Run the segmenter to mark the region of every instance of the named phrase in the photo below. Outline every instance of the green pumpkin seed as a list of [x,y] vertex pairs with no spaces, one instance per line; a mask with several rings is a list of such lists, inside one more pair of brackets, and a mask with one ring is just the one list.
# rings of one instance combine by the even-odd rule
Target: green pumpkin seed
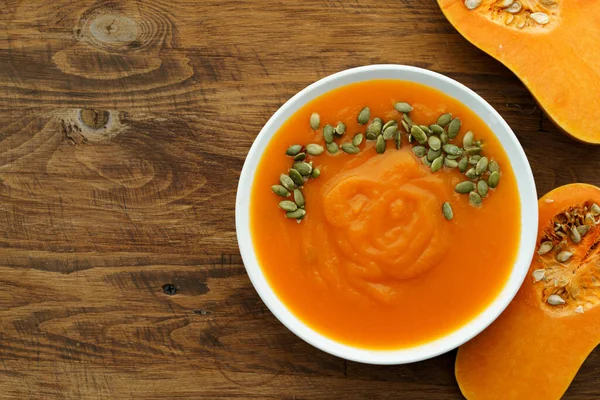
[[440,136],[440,139],[443,145],[448,144],[449,142],[449,140],[447,132],[444,131]]
[[448,220],[452,220],[453,218],[453,211],[451,206],[449,202],[444,202],[442,206],[442,212],[444,217]]
[[477,140],[475,144],[475,146],[479,147],[480,149],[482,146],[482,142],[481,140]]
[[482,147],[472,146],[468,148],[465,148],[464,153],[469,156],[471,155],[475,155],[480,153],[482,149],[480,148]]
[[448,167],[449,168],[457,168],[458,166],[458,162],[455,160],[449,159],[447,156],[444,160],[444,165]]
[[[301,208],[304,207],[305,203],[305,200],[301,190],[299,189],[295,189],[294,192],[294,201],[297,206]],[[295,211],[293,210],[287,210],[290,211]]]
[[468,164],[468,159],[465,157],[463,157],[458,163],[459,170],[462,174],[463,173],[467,170]]
[[389,126],[388,128],[384,130],[382,135],[384,139],[385,140],[389,140],[393,138],[398,130],[397,126]]
[[480,155],[474,155],[470,157],[469,158],[469,164],[473,165],[477,165],[478,161],[482,158],[481,157]]
[[382,132],[383,132],[388,128],[395,125],[397,128],[398,124],[397,121],[393,120],[390,120],[384,124],[382,128]]
[[450,113],[441,114],[437,121],[437,125],[444,127],[450,123],[452,119],[452,114]]
[[339,122],[335,129],[335,133],[337,136],[341,136],[345,133],[346,129],[346,125],[340,122]]
[[291,212],[287,212],[286,215],[287,218],[295,219],[299,221],[306,215],[306,211],[303,209],[299,208],[296,210]]
[[591,212],[593,216],[597,216],[600,215],[600,206],[597,205],[599,204],[593,203],[590,209]]
[[310,175],[312,171],[312,166],[309,164],[305,162],[297,162],[293,164],[293,169],[297,170],[301,175],[306,176]]
[[425,125],[419,125],[419,126],[428,136],[432,134],[432,132],[430,128]]
[[413,139],[414,140],[412,135],[410,133],[408,136],[408,143],[411,144],[413,143]]
[[420,127],[416,125],[412,125],[411,130],[411,135],[416,139],[419,144],[423,144],[428,140],[427,136]]
[[398,130],[396,133],[395,138],[395,144],[397,149],[400,149],[402,144],[402,136],[401,131]]
[[355,135],[352,140],[352,144],[355,146],[359,146],[362,143],[363,139],[363,134],[361,133],[359,133]]
[[308,144],[306,147],[306,151],[309,155],[313,156],[317,156],[323,153],[324,152],[324,148],[320,145],[316,144]]
[[327,151],[332,154],[334,154],[338,152],[339,148],[338,144],[334,142],[331,142],[326,144]]
[[443,127],[440,126],[436,124],[433,124],[429,126],[429,127],[432,133],[437,135],[441,135],[444,131]]
[[427,149],[423,146],[414,146],[412,149],[412,151],[416,156],[420,158],[426,155],[427,151]]
[[292,212],[298,209],[298,208],[297,204],[292,201],[288,200],[284,200],[279,203],[279,207],[283,210],[285,211]]
[[[285,174],[280,174],[280,179],[281,185],[285,188],[289,190],[294,190],[295,186],[295,181],[289,176]],[[302,182],[300,185],[303,183],[302,177],[300,175],[300,179]]]
[[451,139],[455,138],[458,134],[460,130],[461,126],[461,121],[458,117],[456,118],[455,118],[449,123],[448,128],[448,135],[450,139]]
[[280,185],[272,185],[271,188],[274,194],[275,194],[282,197],[287,197],[291,194],[290,193],[284,186]]
[[310,125],[313,130],[317,130],[319,128],[320,124],[320,116],[319,114],[315,112],[316,113],[312,113],[310,117]]
[[300,153],[302,149],[302,145],[296,144],[295,144],[291,146],[286,150],[286,155],[291,156],[295,156],[299,153]]
[[370,111],[369,107],[364,107],[360,112],[358,115],[357,120],[360,125],[363,125],[367,123],[370,118]]
[[437,151],[430,148],[427,152],[427,157],[428,161],[432,162],[434,159],[438,158],[441,154],[441,150],[437,150]]
[[[289,174],[289,176],[293,184],[297,185],[298,186],[303,186],[304,182],[302,175],[298,171],[294,169],[290,169]],[[290,190],[294,190],[294,185],[290,187],[286,186],[282,181],[283,186]]]
[[443,156],[439,156],[434,160],[432,161],[431,166],[431,170],[433,173],[436,172],[441,169],[443,164],[444,158]]
[[471,147],[474,139],[474,135],[472,131],[469,131],[464,135],[463,140],[463,148],[467,149],[465,148]]
[[460,155],[462,154],[462,150],[458,147],[452,144],[444,144],[442,147],[443,151],[449,155]]
[[486,157],[482,157],[477,163],[475,168],[476,170],[477,175],[480,175],[487,171],[488,165],[488,158]]
[[500,178],[500,173],[499,175],[498,171],[495,171],[491,173],[488,179],[488,184],[490,188],[495,188],[498,186]]
[[380,123],[381,124],[383,124],[383,122],[381,118],[377,117],[376,117],[372,120],[375,121],[376,121]]
[[498,163],[494,160],[491,160],[489,163],[488,170],[491,172],[495,172],[493,171],[500,172],[500,168]]
[[476,189],[475,188],[475,184],[473,182],[469,181],[465,181],[458,183],[455,187],[455,191],[458,193],[462,194],[466,194],[471,192]]
[[311,174],[312,179],[313,178],[317,178],[321,174],[320,169],[316,168],[313,168],[313,170]]
[[385,152],[386,148],[386,143],[382,135],[380,135],[379,137],[378,135],[377,141],[375,147],[377,153],[382,154]]
[[472,205],[477,207],[481,206],[482,202],[482,199],[480,195],[476,192],[473,191],[469,193],[469,201]]
[[426,167],[431,167],[431,163],[427,158],[426,156],[422,157],[421,159],[424,165],[428,166]]
[[405,113],[404,115],[403,113],[403,119],[407,124],[409,128],[411,128],[413,124],[413,122],[409,115]]
[[355,154],[359,153],[360,149],[352,144],[353,143],[343,143],[341,146],[341,148],[345,153],[350,154]]
[[476,171],[475,167],[469,169],[465,172],[465,176],[469,179],[477,179],[479,175],[476,172]]
[[381,122],[376,120],[370,124],[367,128],[366,134],[368,139],[373,140],[381,133],[382,127]]
[[451,160],[455,160],[461,157],[462,155],[463,154],[459,154],[455,155],[446,155],[446,158]]
[[413,109],[411,105],[405,102],[397,102],[395,103],[394,104],[394,108],[399,112],[404,113],[408,113],[412,111],[413,111]]
[[406,122],[405,121],[401,121],[401,123],[403,127],[407,133],[410,133],[410,128]]
[[488,191],[488,185],[486,181],[482,179],[477,182],[477,191],[481,197],[482,198],[483,198],[487,197]]
[[442,145],[441,140],[436,136],[430,136],[428,139],[428,143],[430,148],[437,151],[438,149],[439,151]]
[[302,160],[306,159],[306,153],[302,152],[300,153],[298,153],[295,157],[294,155],[294,160],[297,161],[304,161]]
[[334,130],[332,126],[328,124],[323,128],[323,136],[326,143],[330,143],[333,142],[334,138]]

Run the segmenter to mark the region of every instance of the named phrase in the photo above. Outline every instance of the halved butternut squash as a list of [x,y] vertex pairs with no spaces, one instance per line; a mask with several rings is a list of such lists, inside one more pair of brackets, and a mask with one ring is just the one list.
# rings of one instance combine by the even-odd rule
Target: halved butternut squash
[[462,393],[469,400],[494,399],[510,399],[545,400],[560,399],[568,387],[584,360],[600,341],[600,235],[600,188],[583,184],[570,184],[554,190],[539,199],[538,247],[531,264],[528,276],[515,298],[501,316],[486,330],[459,349],[455,366],[455,374]]
[[559,128],[579,140],[596,144],[600,143],[600,131],[595,129],[600,101],[600,47],[597,42],[600,35],[600,2],[583,0],[438,0],[439,5],[449,21],[467,40],[505,65],[514,72],[531,92],[541,107]]

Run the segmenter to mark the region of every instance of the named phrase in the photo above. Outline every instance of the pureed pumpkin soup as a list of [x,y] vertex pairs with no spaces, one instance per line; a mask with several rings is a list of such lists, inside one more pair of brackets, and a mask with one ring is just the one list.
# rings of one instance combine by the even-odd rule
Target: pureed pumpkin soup
[[373,80],[348,85],[329,92],[302,107],[276,133],[264,151],[255,174],[250,201],[250,225],[253,244],[260,265],[271,287],[287,307],[308,326],[335,341],[356,347],[381,350],[406,348],[432,341],[454,331],[473,319],[495,299],[508,279],[517,254],[520,237],[520,204],[516,180],[505,152],[487,125],[464,105],[436,90],[416,83],[396,80]]

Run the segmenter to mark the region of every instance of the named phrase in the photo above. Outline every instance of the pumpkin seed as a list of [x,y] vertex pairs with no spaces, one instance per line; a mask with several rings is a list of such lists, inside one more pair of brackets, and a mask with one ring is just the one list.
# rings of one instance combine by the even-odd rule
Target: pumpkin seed
[[492,172],[488,179],[488,184],[490,188],[495,188],[497,187],[499,183],[500,177],[499,173],[497,171],[493,171],[495,172]]
[[508,8],[507,7],[505,11],[512,14],[516,14],[520,12],[522,9],[522,5],[520,2],[516,1],[515,0]]
[[419,125],[419,126],[428,136],[432,134],[432,132],[429,127],[428,127],[425,125]]
[[302,152],[300,153],[298,153],[295,157],[294,155],[294,160],[297,161],[304,161],[302,160],[306,159],[306,153]]
[[374,120],[367,128],[366,134],[367,138],[367,139],[374,140],[381,133],[382,127],[381,122],[376,120]]
[[352,140],[352,144],[355,146],[359,146],[362,143],[363,139],[363,134],[361,133],[359,133],[355,135]]
[[469,169],[465,172],[465,176],[469,179],[477,179],[478,177],[478,176],[474,167]]
[[482,149],[479,147],[475,146],[471,146],[471,147],[465,149],[464,151],[465,155],[475,155],[480,153]]
[[547,300],[548,304],[553,305],[553,306],[565,304],[566,302],[563,298],[558,295],[554,294],[553,294],[549,296]]
[[367,123],[370,118],[370,111],[369,107],[364,107],[360,112],[358,115],[357,120],[360,125],[363,125]]
[[568,251],[560,251],[557,256],[557,260],[562,263],[567,262],[573,255],[574,254]]
[[498,0],[496,4],[497,6],[501,8],[505,8],[511,5],[513,1],[514,0]]
[[424,165],[428,166],[426,167],[431,167],[431,163],[427,158],[426,156],[422,157],[421,159]]
[[339,122],[335,129],[335,132],[337,136],[341,136],[345,133],[346,127],[344,123]]
[[476,189],[475,188],[475,184],[473,182],[469,181],[465,181],[458,183],[455,187],[455,191],[458,193],[462,194],[466,194],[471,192]]
[[313,178],[317,178],[321,173],[320,169],[316,168],[313,168],[313,170],[311,174],[312,179]]
[[581,235],[578,229],[574,226],[572,227],[571,228],[571,238],[574,243],[579,244],[581,241]]
[[317,156],[323,153],[324,152],[324,148],[320,145],[316,144],[308,144],[306,147],[306,151],[309,155],[313,156]]
[[417,145],[419,146],[414,146],[412,149],[412,151],[416,156],[420,158],[426,155],[427,151],[427,149],[423,146],[421,146]]
[[441,150],[438,150],[436,151],[432,149],[429,149],[427,152],[427,160],[431,162],[437,158],[441,155]]
[[382,132],[383,132],[388,128],[395,125],[397,128],[398,124],[397,121],[393,120],[389,120],[384,124],[382,128]]
[[430,136],[428,140],[429,147],[434,150],[440,150],[441,146],[442,146],[441,141],[437,136]]
[[541,25],[544,25],[550,22],[550,17],[546,14],[542,12],[534,12],[529,15],[531,19],[532,19],[537,23]]
[[360,149],[352,144],[353,143],[345,143],[341,145],[341,149],[348,154],[355,154],[359,153]]
[[381,124],[383,124],[383,122],[381,118],[377,117],[375,117],[374,119],[373,117],[373,121],[377,121]]
[[473,142],[474,136],[473,132],[471,131],[469,131],[464,135],[463,140],[463,148],[465,148],[465,149],[471,146]]
[[377,137],[377,139],[375,147],[377,153],[382,154],[385,152],[386,148],[386,143],[382,135],[381,135]]
[[487,171],[488,166],[488,162],[489,162],[487,157],[482,157],[477,163],[475,168],[476,170],[477,175],[480,175]]
[[545,241],[541,243],[539,248],[537,252],[538,255],[543,255],[549,252],[553,249],[553,245],[551,241]]
[[437,125],[444,127],[448,125],[451,122],[452,118],[452,114],[450,113],[441,114],[437,121]]
[[393,125],[384,130],[382,135],[384,139],[385,140],[389,140],[393,138],[398,130],[397,126]]
[[316,113],[312,113],[310,117],[310,125],[313,130],[317,130],[319,128],[320,124],[320,116],[319,114],[315,112]]
[[481,197],[482,198],[488,197],[487,196],[489,188],[487,183],[486,181],[482,179],[477,182],[477,191]]
[[[290,169],[289,174],[289,176],[292,181],[292,183],[298,186],[303,186],[304,182],[302,175],[298,171],[294,169]],[[294,190],[294,186],[289,187],[284,184],[283,185],[283,180],[282,182],[283,186],[290,190]]]
[[402,136],[401,131],[398,130],[395,136],[395,144],[397,149],[400,149],[402,144]]
[[462,154],[458,154],[456,155],[446,155],[446,158],[451,160],[455,160],[461,157]]
[[589,225],[579,225],[581,226],[577,226],[576,230],[577,229],[581,237],[585,236],[589,231],[591,228],[591,226]]
[[299,221],[306,215],[306,211],[303,209],[299,208],[296,210],[291,212],[287,212],[286,215],[287,218],[291,218],[296,219]]
[[595,220],[591,213],[589,211],[585,216],[584,223],[588,225],[593,225],[595,224]]
[[462,150],[458,147],[452,144],[444,144],[442,147],[443,151],[448,154],[451,155],[460,155],[462,154]]
[[289,146],[288,149],[286,151],[286,155],[291,156],[295,156],[299,153],[300,153],[302,149],[302,145],[296,144]]
[[284,200],[279,203],[279,206],[282,210],[290,212],[294,211],[298,209],[298,205],[292,201],[288,200]]
[[440,156],[433,160],[431,166],[431,170],[432,172],[436,172],[441,169],[443,164],[444,158],[443,156]]
[[582,305],[577,306],[574,310],[574,312],[580,314],[584,314],[584,309]]
[[334,154],[338,152],[339,148],[338,144],[334,142],[331,142],[326,144],[327,151],[332,154]]
[[534,270],[532,274],[534,281],[534,283],[539,281],[543,279],[545,276],[545,269],[536,269],[538,270]]
[[413,123],[413,122],[409,115],[405,113],[404,115],[403,113],[403,119],[407,124],[409,127],[410,128],[412,127]]
[[458,167],[460,172],[463,173],[467,170],[468,164],[468,159],[465,157],[463,157],[458,163]]
[[290,193],[284,186],[280,185],[272,185],[271,188],[274,194],[275,194],[282,197],[287,197],[291,194]]
[[416,125],[412,125],[411,130],[411,135],[416,139],[419,144],[424,144],[427,140],[427,136],[425,133],[420,127]]
[[[281,185],[285,188],[289,190],[294,190],[295,186],[295,181],[289,176],[285,174],[280,174],[280,179]],[[300,175],[302,182],[300,185],[303,183],[302,177]]]
[[465,0],[464,3],[467,9],[472,10],[473,10],[477,8],[481,5],[482,1],[483,0]]
[[406,132],[409,133],[410,131],[410,129],[408,125],[405,121],[401,121],[401,123]]
[[440,139],[443,145],[448,144],[449,142],[449,140],[447,132],[444,131],[440,136]]
[[600,206],[598,204],[594,203],[593,203],[590,209],[591,212],[593,216],[597,216],[600,215]]
[[332,126],[328,124],[323,128],[323,136],[326,143],[330,143],[333,142],[334,138],[334,130]]
[[449,123],[448,128],[448,137],[451,139],[455,138],[458,134],[460,130],[461,126],[461,120],[457,117],[456,117]]
[[481,206],[482,202],[482,199],[480,195],[476,192],[473,191],[469,193],[469,201],[472,205],[477,207]]
[[312,171],[312,166],[309,164],[305,162],[297,162],[293,164],[293,169],[294,169],[304,176],[310,175]]
[[399,112],[404,113],[408,113],[412,111],[413,111],[413,109],[411,105],[405,102],[397,102],[395,103],[394,104],[394,108]]
[[[302,206],[303,208],[305,204],[305,200],[301,190],[299,189],[295,189],[294,192],[294,201],[297,206],[301,208]],[[292,211],[294,210],[289,210]]]
[[494,160],[491,160],[489,163],[488,169],[490,172],[494,172],[495,171],[500,172],[500,168],[498,163]]
[[449,168],[454,168],[458,167],[458,163],[456,160],[452,160],[447,157],[445,158],[444,159],[444,165],[448,167]]
[[452,220],[453,218],[453,210],[450,203],[448,202],[444,202],[442,206],[442,212],[444,217],[448,220]]
[[408,142],[410,145],[413,141],[413,137],[410,133],[408,136]]
[[433,124],[429,126],[430,129],[433,134],[441,135],[444,131],[443,127],[440,126],[436,124]]

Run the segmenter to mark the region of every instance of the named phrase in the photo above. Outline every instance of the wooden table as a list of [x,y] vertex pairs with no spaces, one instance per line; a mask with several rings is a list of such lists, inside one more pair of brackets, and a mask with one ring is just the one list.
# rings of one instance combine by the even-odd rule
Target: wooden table
[[[418,364],[391,367],[363,365],[339,359],[312,348],[284,328],[260,301],[246,274],[237,248],[234,223],[234,200],[239,173],[250,144],[271,114],[288,98],[313,81],[345,68],[377,63],[409,64],[444,73],[477,91],[503,115],[515,131],[531,162],[540,195],[560,184],[578,181],[600,184],[598,147],[585,146],[560,134],[509,70],[465,41],[444,18],[434,0],[277,1],[273,0],[16,1],[2,0],[0,18],[0,397],[20,399],[234,398],[275,399],[461,399],[453,374],[454,352]],[[600,398],[600,352],[594,352],[586,362],[565,398],[573,399]]]

